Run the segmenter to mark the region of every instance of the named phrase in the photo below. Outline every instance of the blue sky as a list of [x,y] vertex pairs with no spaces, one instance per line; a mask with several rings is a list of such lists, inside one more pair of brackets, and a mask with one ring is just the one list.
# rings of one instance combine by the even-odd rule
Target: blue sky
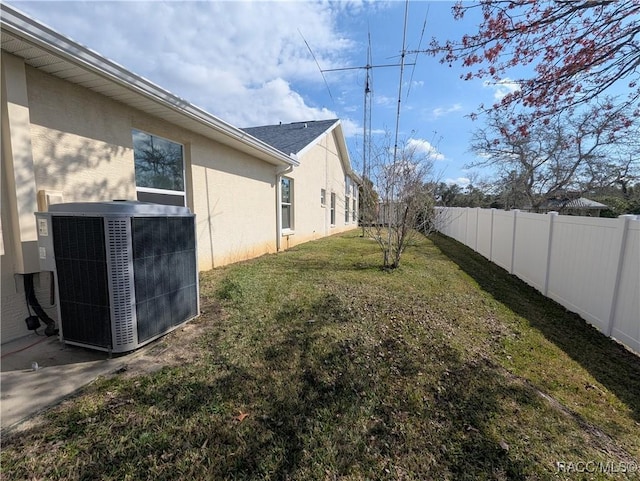
[[[329,88],[305,44],[306,39],[322,70],[367,65],[368,32],[371,36],[372,65],[397,63],[401,52],[405,1],[273,2],[222,2],[218,1],[134,2],[38,2],[13,0],[8,3],[63,34],[228,122],[239,127],[333,118],[342,119],[354,168],[361,169],[363,106],[365,69],[323,73]],[[447,67],[428,55],[408,55],[406,60],[417,64],[405,68],[401,106],[399,138],[406,142],[413,142],[434,159],[435,173],[440,179],[465,185],[473,174],[463,168],[474,158],[468,150],[471,131],[481,126],[481,119],[473,122],[466,117],[482,103],[491,104],[511,86],[487,86],[480,80],[462,81],[460,66]],[[469,17],[462,21],[454,21],[451,13],[452,1],[411,2],[409,8],[406,42],[408,51],[418,49],[425,18],[427,23],[421,47],[426,47],[433,36],[439,39],[457,38],[477,30],[478,18]],[[372,68],[372,128],[374,140],[385,132],[395,133],[400,68]]]

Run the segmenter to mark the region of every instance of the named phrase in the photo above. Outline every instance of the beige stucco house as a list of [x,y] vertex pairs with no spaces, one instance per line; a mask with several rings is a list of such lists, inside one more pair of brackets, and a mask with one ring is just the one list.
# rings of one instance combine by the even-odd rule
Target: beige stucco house
[[352,171],[340,121],[330,120],[302,122],[247,128],[243,130],[279,150],[300,159],[300,165],[289,169],[282,174],[280,185],[281,206],[279,223],[282,227],[281,234],[281,243],[284,248],[357,227],[358,185],[358,178]]
[[49,298],[51,274],[39,269],[35,212],[45,210],[52,203],[126,199],[188,206],[196,215],[199,270],[203,270],[285,249],[293,245],[357,227],[357,177],[352,171],[340,121],[334,120],[240,129],[229,124],[2,3],[2,56],[1,60],[2,156],[0,247],[1,279],[1,343],[29,334],[24,320],[29,315],[24,297],[23,276],[34,273],[37,298],[51,317],[56,315]]

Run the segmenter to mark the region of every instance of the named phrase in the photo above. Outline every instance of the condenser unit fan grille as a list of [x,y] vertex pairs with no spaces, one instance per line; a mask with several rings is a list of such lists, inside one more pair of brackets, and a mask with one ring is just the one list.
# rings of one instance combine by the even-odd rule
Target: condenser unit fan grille
[[134,269],[138,342],[143,342],[168,330],[197,315],[197,275],[193,217],[133,217],[132,224],[133,264]]

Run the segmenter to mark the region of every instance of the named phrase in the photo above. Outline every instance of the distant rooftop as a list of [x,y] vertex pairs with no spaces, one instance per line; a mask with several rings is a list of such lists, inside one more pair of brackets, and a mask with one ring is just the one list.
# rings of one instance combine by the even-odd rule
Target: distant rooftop
[[283,124],[261,126],[245,128],[240,129],[262,141],[287,155],[298,153],[338,122],[338,118],[329,120],[298,122]]
[[604,204],[582,197],[579,198],[570,200],[566,199],[552,199],[548,201],[545,207],[559,207],[573,209],[605,209],[609,207]]

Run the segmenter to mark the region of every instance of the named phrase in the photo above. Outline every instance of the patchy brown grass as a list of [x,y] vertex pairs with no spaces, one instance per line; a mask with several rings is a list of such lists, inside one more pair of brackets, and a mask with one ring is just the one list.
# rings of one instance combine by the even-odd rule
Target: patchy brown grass
[[[420,240],[406,252],[400,269],[383,272],[376,244],[353,233],[303,245],[289,251],[216,270],[202,275],[201,290],[205,312],[197,322],[200,336],[181,336],[179,330],[161,344],[171,362],[155,372],[130,371],[89,385],[82,394],[49,411],[42,423],[2,440],[2,479],[450,479],[454,480],[637,479],[637,473],[599,473],[597,464],[619,471],[633,466],[640,456],[640,360],[556,304],[454,241],[441,237]],[[595,472],[557,473],[557,464]]]

